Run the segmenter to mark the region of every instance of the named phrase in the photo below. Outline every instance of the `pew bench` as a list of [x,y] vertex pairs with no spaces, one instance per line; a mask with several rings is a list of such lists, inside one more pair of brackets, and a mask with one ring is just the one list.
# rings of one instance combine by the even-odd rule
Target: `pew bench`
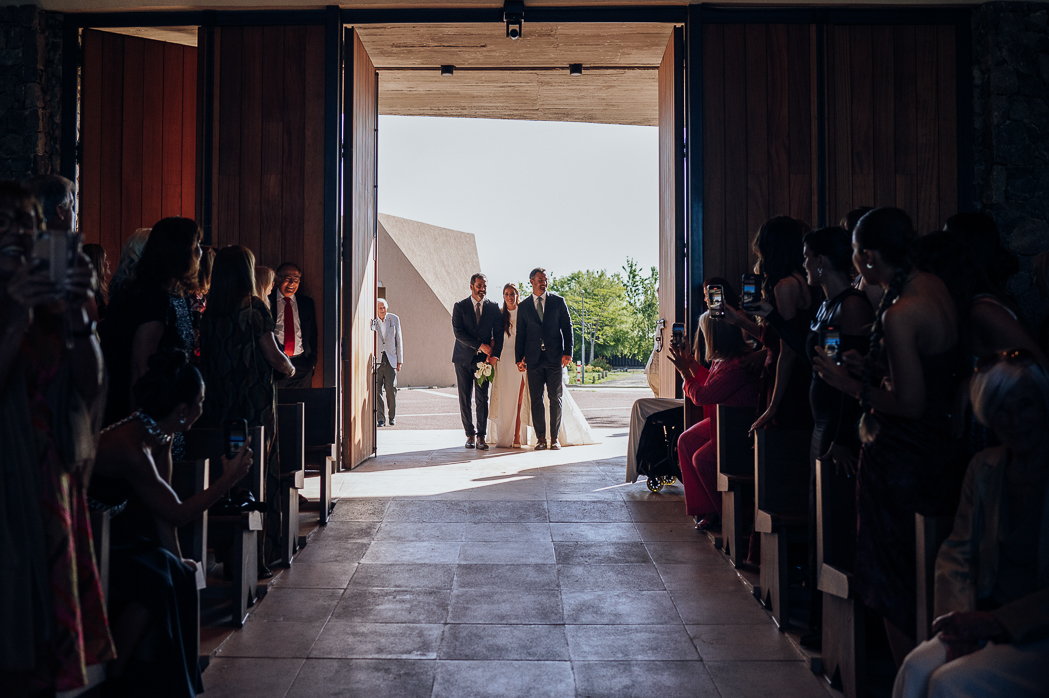
[[338,463],[336,415],[337,415],[337,392],[335,388],[280,388],[278,392],[278,404],[303,403],[305,424],[304,431],[304,459],[306,468],[318,471],[320,478],[320,493],[319,522],[322,526],[327,524],[334,506],[332,494],[332,475]]
[[722,549],[735,568],[742,566],[746,558],[752,521],[745,521],[744,508],[753,491],[754,483],[754,474],[752,446],[748,435],[749,429],[754,420],[755,408],[716,405],[717,451],[717,487],[722,497]]
[[929,639],[934,615],[935,562],[941,545],[949,536],[953,528],[953,517],[945,516],[927,516],[915,513],[916,553],[916,579],[917,617],[916,638],[919,643]]
[[789,591],[789,572],[800,562],[807,563],[807,554],[796,559],[791,553],[791,549],[807,549],[808,536],[809,478],[809,449],[812,436],[810,430],[756,429],[754,436],[755,449],[754,462],[755,494],[756,503],[755,528],[761,535],[760,589],[762,603],[771,609],[774,620],[783,631],[790,622],[791,601]]
[[280,564],[286,567],[291,565],[295,553],[299,548],[299,491],[304,488],[305,466],[305,417],[304,404],[300,403],[278,405],[277,410],[278,446],[280,466],[280,488],[281,526],[279,541]]

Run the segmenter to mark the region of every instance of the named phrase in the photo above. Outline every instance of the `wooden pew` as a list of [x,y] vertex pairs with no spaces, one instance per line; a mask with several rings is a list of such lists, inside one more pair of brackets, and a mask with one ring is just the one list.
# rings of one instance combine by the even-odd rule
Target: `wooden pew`
[[941,545],[951,533],[953,526],[953,518],[946,516],[926,516],[915,513],[916,535],[916,561],[917,619],[916,636],[919,643],[929,639],[934,613],[935,562]]
[[718,491],[722,493],[722,548],[734,566],[741,566],[745,560],[749,543],[750,521],[744,521],[743,509],[746,496],[753,490],[754,472],[752,446],[748,433],[755,416],[755,408],[718,405],[716,409],[717,419],[717,441]]
[[[193,460],[174,461],[170,484],[180,500],[185,501],[195,494],[208,488],[210,484],[210,461],[207,457]],[[179,543],[183,556],[205,565],[207,558],[207,546],[208,512],[206,511],[193,522],[178,529]]]
[[283,388],[278,390],[278,404],[304,403],[305,416],[305,463],[307,468],[319,471],[320,479],[320,502],[319,521],[323,526],[328,522],[333,507],[332,494],[332,474],[339,461],[336,421],[337,409],[337,392],[335,388]]
[[754,436],[755,445],[754,468],[756,505],[755,528],[761,535],[760,591],[762,603],[772,609],[773,617],[782,630],[790,623],[790,602],[788,590],[789,571],[795,561],[789,556],[789,547],[807,544],[808,539],[809,473],[809,453],[811,430],[756,429]]
[[833,462],[816,460],[817,488],[817,552],[818,588],[823,595],[822,644],[822,671],[833,687],[843,692],[846,698],[857,698],[866,692],[867,661],[865,607],[856,595],[852,582],[851,568],[855,554],[856,514],[855,502],[856,490],[855,479],[835,470]]
[[304,487],[305,465],[305,417],[304,405],[302,402],[277,406],[278,443],[280,470],[281,529],[279,539],[280,565],[290,566],[295,553],[299,548],[298,542],[299,522],[299,491]]
[[[232,527],[233,531],[232,576],[233,580],[233,601],[232,622],[235,627],[241,627],[246,619],[248,608],[256,602],[258,575],[258,536],[263,527],[263,514],[259,511],[250,511],[237,516],[209,516],[209,528]],[[222,429],[191,429],[185,433],[187,457],[195,459],[207,458],[221,469],[221,458],[225,451],[225,437]],[[265,506],[265,427],[248,427],[253,453],[253,462],[250,472],[237,484],[250,490],[259,504]]]

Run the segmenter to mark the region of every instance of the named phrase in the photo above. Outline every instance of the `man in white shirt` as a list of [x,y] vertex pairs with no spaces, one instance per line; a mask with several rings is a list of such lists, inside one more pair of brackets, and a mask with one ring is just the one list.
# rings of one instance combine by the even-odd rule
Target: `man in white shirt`
[[401,328],[398,316],[388,312],[388,305],[385,299],[379,298],[377,302],[377,318],[372,320],[371,326],[377,335],[377,350],[378,364],[376,376],[377,422],[379,427],[385,426],[387,413],[390,426],[395,426],[396,404],[396,376],[402,367],[403,359],[403,348]]
[[317,360],[317,330],[315,306],[312,299],[297,292],[303,276],[296,264],[285,262],[276,269],[275,288],[270,297],[270,305],[275,323],[274,333],[278,346],[282,348],[297,371],[292,377],[277,381],[280,388],[309,388],[312,384],[312,379]]

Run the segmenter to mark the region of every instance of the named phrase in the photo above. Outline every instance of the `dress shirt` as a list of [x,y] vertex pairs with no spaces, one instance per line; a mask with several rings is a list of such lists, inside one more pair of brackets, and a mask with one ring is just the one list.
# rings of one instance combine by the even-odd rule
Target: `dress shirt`
[[[294,317],[294,336],[295,340],[293,356],[300,356],[303,352],[303,346],[301,328],[301,317],[295,295],[286,298],[290,298]],[[278,346],[283,349],[285,341],[284,314],[286,304],[284,296],[278,294],[277,301],[278,306],[276,324],[274,332]]]

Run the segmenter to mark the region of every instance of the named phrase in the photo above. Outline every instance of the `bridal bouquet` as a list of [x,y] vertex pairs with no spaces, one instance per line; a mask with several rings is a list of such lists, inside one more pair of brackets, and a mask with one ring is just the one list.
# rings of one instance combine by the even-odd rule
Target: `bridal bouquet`
[[491,383],[494,379],[494,366],[486,361],[477,363],[477,369],[475,372],[475,377],[478,387],[483,387],[484,383]]

